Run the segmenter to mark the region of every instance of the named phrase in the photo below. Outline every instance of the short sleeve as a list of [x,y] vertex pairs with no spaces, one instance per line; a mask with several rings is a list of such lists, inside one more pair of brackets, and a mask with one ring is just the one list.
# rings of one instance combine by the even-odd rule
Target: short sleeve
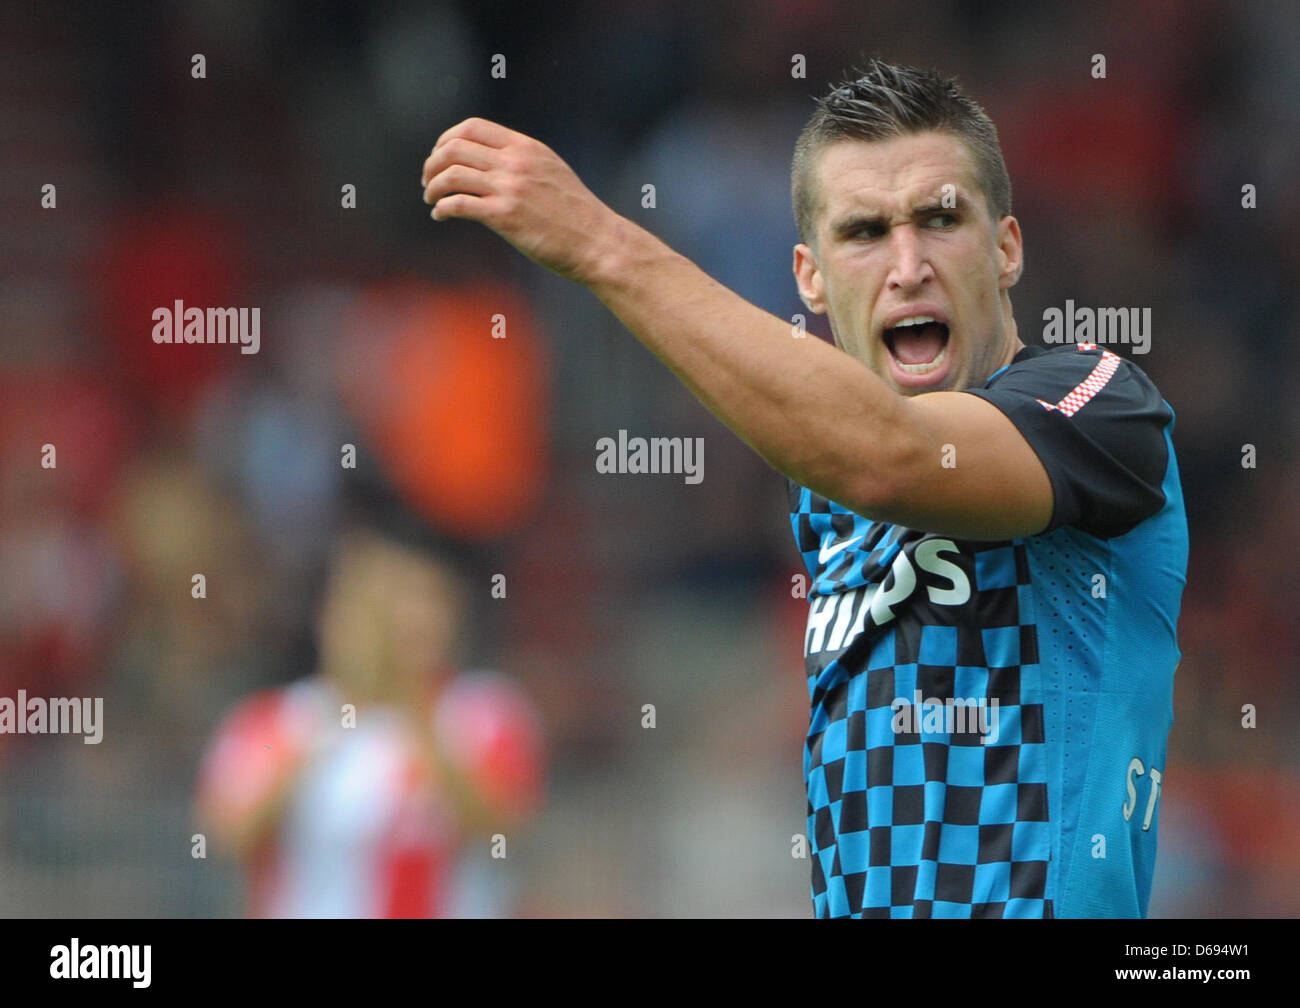
[[217,824],[233,825],[244,821],[293,773],[306,746],[310,725],[300,705],[294,705],[285,689],[259,692],[240,703],[222,722],[209,745],[201,763],[196,789],[196,804],[205,819]]
[[1174,416],[1149,378],[1133,363],[1092,343],[1051,349],[1027,348],[982,388],[964,390],[992,402],[1014,423],[1044,465],[1054,491],[1053,513],[1047,532],[1068,525],[1103,539],[1123,535],[1165,506],[1163,483],[1169,462],[1167,433]]
[[540,724],[532,704],[518,687],[505,677],[488,671],[462,674],[444,690],[434,715],[434,728],[440,751],[465,778],[480,800],[498,813],[522,818],[533,814],[540,804],[544,783],[544,746]]

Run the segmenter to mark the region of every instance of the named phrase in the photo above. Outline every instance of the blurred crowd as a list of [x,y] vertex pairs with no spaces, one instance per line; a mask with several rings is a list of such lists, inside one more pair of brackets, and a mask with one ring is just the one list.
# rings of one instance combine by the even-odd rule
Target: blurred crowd
[[[689,2],[215,3],[193,3],[82,6],[75,19],[5,3],[0,41],[0,145],[6,161],[0,271],[0,695],[104,696],[105,739],[0,736],[0,912],[9,915],[221,915],[246,908],[246,884],[228,855],[193,856],[196,782],[215,733],[242,698],[309,677],[321,664],[318,624],[333,552],[349,523],[394,513],[422,525],[465,575],[447,661],[505,675],[536,715],[547,751],[546,802],[511,840],[512,914],[808,915],[808,861],[791,857],[791,837],[806,828],[800,759],[807,700],[799,645],[806,604],[789,591],[796,570],[781,478],[707,413],[589,294],[543,271],[474,224],[430,221],[413,183],[439,132],[473,114],[534,134],[566,158],[593,191],[756,304],[788,319],[802,311],[792,280],[789,157],[813,99],[867,54],[955,73],[998,124],[1026,243],[1026,275],[1012,297],[1023,341],[1038,343],[1043,309],[1075,303],[1152,308],[1151,353],[1136,358],[1171,403],[1192,541],[1152,915],[1244,916],[1300,913],[1300,762],[1295,501],[1300,494],[1296,334],[1299,330],[1300,10],[1287,0],[1005,5],[979,0]],[[706,439],[704,481],[597,474],[595,442],[619,431]],[[149,313],[176,300],[195,306],[261,306],[261,350],[154,344]]]

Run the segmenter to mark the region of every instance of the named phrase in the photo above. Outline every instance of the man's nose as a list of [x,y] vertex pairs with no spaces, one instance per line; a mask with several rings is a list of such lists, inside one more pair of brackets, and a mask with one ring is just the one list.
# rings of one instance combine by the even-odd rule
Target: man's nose
[[891,289],[918,289],[935,276],[923,242],[915,226],[909,223],[892,228],[891,234],[891,246],[893,254],[893,263],[888,282]]

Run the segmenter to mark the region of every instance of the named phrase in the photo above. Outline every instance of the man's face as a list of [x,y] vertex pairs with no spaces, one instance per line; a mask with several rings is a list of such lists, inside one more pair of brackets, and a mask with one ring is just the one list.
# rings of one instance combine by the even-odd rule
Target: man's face
[[353,533],[335,566],[318,625],[324,671],[344,690],[354,692],[363,699],[403,703],[417,697],[426,685],[435,685],[444,672],[452,652],[460,616],[457,587],[451,570],[431,557],[368,533]]
[[981,385],[1020,348],[1008,293],[1020,276],[1023,252],[1018,223],[1010,216],[993,223],[976,178],[973,160],[964,142],[952,133],[929,132],[870,142],[847,140],[824,147],[815,166],[819,208],[812,245],[796,245],[793,265],[801,294],[812,311],[828,315],[837,344],[904,395]]

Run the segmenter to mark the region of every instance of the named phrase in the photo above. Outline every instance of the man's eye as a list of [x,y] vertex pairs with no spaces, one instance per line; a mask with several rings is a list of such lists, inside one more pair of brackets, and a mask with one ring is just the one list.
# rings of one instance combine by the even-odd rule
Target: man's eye
[[935,214],[928,219],[929,226],[940,229],[945,229],[956,226],[958,222],[957,214],[947,213]]

